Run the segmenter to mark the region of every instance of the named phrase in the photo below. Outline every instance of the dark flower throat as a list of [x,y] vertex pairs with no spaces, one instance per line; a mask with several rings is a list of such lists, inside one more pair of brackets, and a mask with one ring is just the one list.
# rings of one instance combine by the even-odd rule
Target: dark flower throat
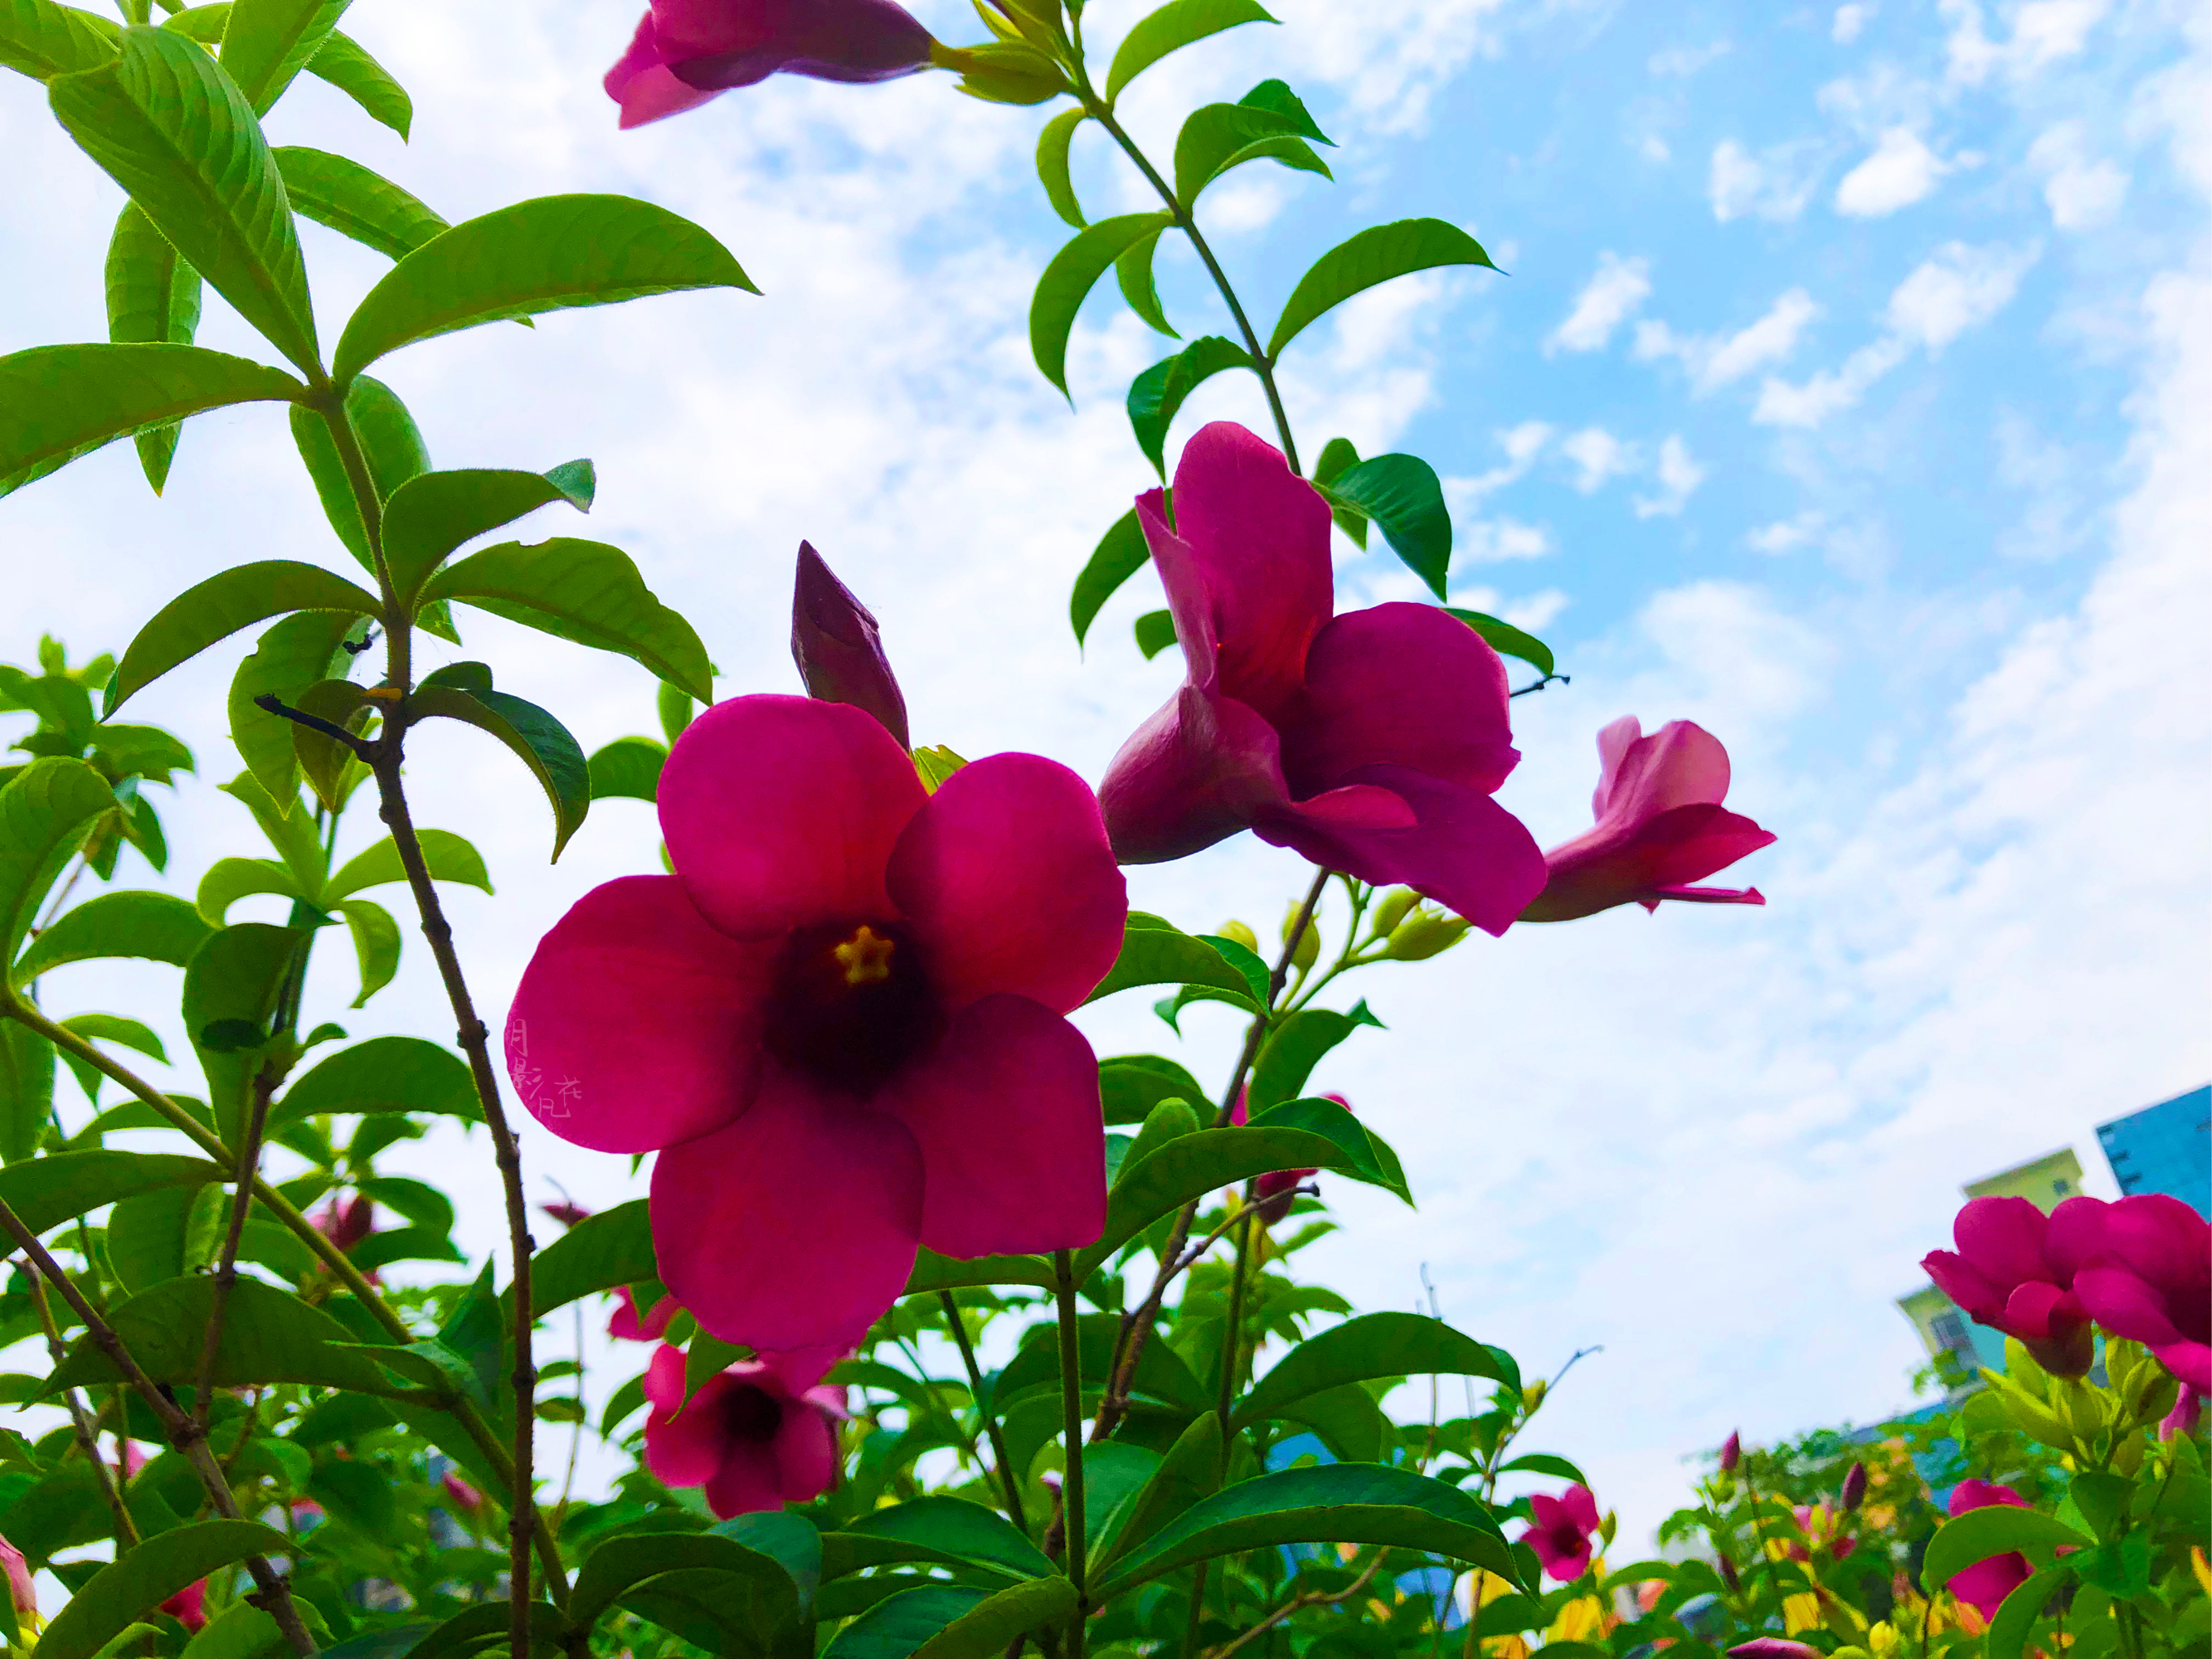
[[768,1012],[766,1044],[780,1059],[848,1091],[869,1094],[933,1040],[943,1024],[917,951],[907,931],[894,923],[826,924],[794,930],[779,963]]

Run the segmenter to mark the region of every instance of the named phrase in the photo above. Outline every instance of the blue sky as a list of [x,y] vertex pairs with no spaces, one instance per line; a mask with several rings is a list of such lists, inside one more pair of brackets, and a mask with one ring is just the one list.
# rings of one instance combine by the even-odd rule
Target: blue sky
[[[1583,1462],[1635,1538],[1680,1499],[1698,1448],[1879,1413],[1901,1401],[1917,1346],[1890,1304],[1946,1231],[1960,1182],[2068,1143],[2102,1176],[2090,1126],[2206,1078],[2212,697],[2204,658],[2212,368],[2212,62],[2200,8],[2144,0],[1628,6],[1589,0],[1285,0],[1282,29],[1249,28],[1164,63],[1126,100],[1139,137],[1164,154],[1182,111],[1282,75],[1337,141],[1335,183],[1249,168],[1206,198],[1217,245],[1266,315],[1311,256],[1369,222],[1433,214],[1470,228],[1511,274],[1437,274],[1380,289],[1301,340],[1285,371],[1298,435],[1419,453],[1446,478],[1460,532],[1455,595],[1540,629],[1575,682],[1516,704],[1523,763],[1502,796],[1549,844],[1586,823],[1597,729],[1620,714],[1699,720],[1735,757],[1735,805],[1782,837],[1745,866],[1767,909],[1632,911],[1469,944],[1428,970],[1380,969],[1361,988],[1393,1030],[1333,1055],[1317,1081],[1351,1095],[1419,1170],[1419,1211],[1334,1188],[1346,1230],[1308,1256],[1366,1309],[1411,1305],[1426,1261],[1452,1318],[1543,1370],[1595,1342],[1537,1437]],[[442,465],[599,464],[593,534],[624,545],[703,634],[733,690],[783,689],[791,552],[809,536],[882,617],[923,741],[1052,753],[1092,777],[1180,673],[1129,643],[1149,576],[1113,601],[1085,659],[1066,630],[1066,588],[1097,535],[1148,478],[1119,412],[1122,388],[1164,344],[1102,294],[1071,350],[1073,413],[1027,362],[1027,290],[1062,236],[1028,169],[1041,113],[980,106],[935,76],[861,91],[783,81],[626,135],[595,83],[631,27],[626,5],[408,9],[364,0],[347,23],[417,94],[410,146],[308,83],[271,120],[277,140],[346,149],[457,219],[530,193],[620,189],[664,201],[720,234],[766,292],[682,297],[447,337],[390,361]],[[118,447],[0,503],[0,660],[28,660],[40,630],[113,649],[165,599],[245,551],[343,562],[272,416],[251,410],[195,422],[161,502]],[[519,771],[440,738],[417,758],[423,815],[484,847],[502,896],[456,907],[484,1000],[501,1007],[533,940],[581,890],[653,859],[647,814],[611,803],[550,871],[544,826]],[[22,82],[0,84],[0,132],[21,180],[0,228],[9,294],[0,349],[102,335],[97,270],[118,201]],[[486,621],[468,644],[593,744],[650,725],[651,690],[636,670]],[[1265,929],[1303,882],[1294,860],[1245,838],[1134,880],[1138,902],[1198,927],[1237,915]],[[222,654],[176,677],[171,714],[204,763],[172,812],[183,877],[246,845],[244,813],[205,785],[228,775]],[[1182,1051],[1141,1006],[1085,1016],[1103,1053],[1155,1047],[1219,1069],[1236,1034],[1200,1011]],[[327,335],[382,263],[310,226],[303,234]],[[532,1164],[596,1204],[630,1194],[625,1164],[531,1138]],[[356,1031],[444,1027],[418,952]],[[1224,323],[1181,254],[1161,258],[1162,293],[1187,334]],[[1343,601],[1412,596],[1402,567],[1340,548]],[[1087,135],[1076,174],[1095,214],[1145,205]],[[173,993],[158,975],[91,975],[52,988],[91,1006]],[[1255,397],[1224,380],[1193,399],[1172,442],[1214,416],[1263,423]],[[216,304],[203,341],[259,350]],[[1094,0],[1091,28],[1110,40],[1136,9]],[[950,0],[921,10],[950,40],[973,31]],[[431,1140],[404,1154],[447,1176],[456,1149]]]

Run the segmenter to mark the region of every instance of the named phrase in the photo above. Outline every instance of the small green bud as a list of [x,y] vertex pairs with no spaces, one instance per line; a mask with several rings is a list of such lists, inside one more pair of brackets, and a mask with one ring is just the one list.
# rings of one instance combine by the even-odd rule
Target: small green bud
[[[1291,951],[1291,964],[1302,972],[1310,969],[1317,959],[1321,944],[1319,928],[1310,915]],[[1284,943],[1291,944],[1291,930],[1297,922],[1304,907],[1294,902],[1285,915],[1281,929]]]
[[1408,917],[1392,932],[1386,954],[1389,959],[1408,962],[1425,960],[1449,950],[1460,942],[1468,930],[1468,924],[1459,916],[1420,909]]
[[1522,1400],[1524,1413],[1532,1414],[1540,1408],[1547,1395],[1548,1385],[1545,1379],[1539,1378],[1526,1385],[1522,1391]]
[[1259,948],[1258,937],[1253,929],[1243,921],[1232,919],[1220,924],[1217,931],[1219,936],[1231,939],[1257,954]]
[[1373,909],[1371,924],[1373,938],[1387,939],[1419,902],[1419,896],[1410,888],[1395,887],[1385,890]]

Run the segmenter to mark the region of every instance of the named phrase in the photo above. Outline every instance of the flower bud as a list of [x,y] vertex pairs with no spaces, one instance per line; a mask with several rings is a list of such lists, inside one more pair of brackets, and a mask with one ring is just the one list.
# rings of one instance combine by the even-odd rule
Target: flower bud
[[2159,1425],[2158,1436],[2162,1443],[2194,1433],[2202,1415],[2203,1397],[2192,1389],[2185,1385],[2181,1389],[2173,1408]]
[[1869,1484],[1868,1473],[1863,1462],[1855,1462],[1844,1477],[1840,1495],[1841,1510],[1845,1513],[1856,1512],[1863,1502]]
[[1761,1637],[1734,1646],[1726,1650],[1729,1659],[1822,1659],[1819,1650],[1806,1644],[1774,1637]]
[[906,704],[880,643],[878,626],[872,614],[841,583],[810,544],[802,543],[799,554],[792,638],[793,654],[810,697],[855,706],[878,720],[903,749],[911,747]]
[[472,1514],[481,1508],[483,1503],[483,1495],[457,1473],[449,1471],[441,1477],[441,1486],[450,1501],[463,1512]]
[[1233,940],[1257,954],[1259,947],[1259,941],[1256,933],[1250,927],[1240,921],[1233,919],[1222,922],[1217,930],[1218,936]]
[[542,1203],[540,1207],[544,1213],[565,1227],[573,1227],[592,1213],[588,1208],[565,1201]]
[[3,1571],[6,1585],[20,1623],[37,1614],[37,1603],[34,1581],[25,1558],[19,1550],[3,1537],[0,1537],[0,1571]]
[[1723,1473],[1733,1473],[1739,1464],[1741,1449],[1739,1431],[1732,1431],[1720,1449],[1719,1468]]
[[1025,42],[1002,40],[964,48],[933,44],[929,58],[933,64],[961,74],[960,90],[984,100],[1018,105],[1036,105],[1072,90],[1062,70],[1050,56]]
[[1371,924],[1373,937],[1379,939],[1388,938],[1419,902],[1419,896],[1409,888],[1401,886],[1387,890],[1374,907]]
[[356,1194],[349,1199],[335,1199],[314,1217],[315,1225],[342,1250],[351,1250],[374,1231],[373,1203],[364,1195]]
[[1441,953],[1456,945],[1468,931],[1468,923],[1460,916],[1423,910],[1415,912],[1393,931],[1386,954],[1389,959],[1409,962],[1424,960]]
[[[1305,916],[1305,925],[1298,934],[1290,958],[1292,966],[1301,971],[1309,970],[1317,959],[1321,945],[1319,929],[1312,915]],[[1297,925],[1305,907],[1294,902],[1285,915],[1281,930],[1284,944],[1291,945],[1292,928]]]
[[1524,1413],[1532,1414],[1540,1408],[1547,1395],[1548,1385],[1546,1380],[1540,1377],[1526,1385],[1522,1391],[1522,1401]]
[[1718,1558],[1717,1565],[1719,1574],[1730,1593],[1740,1596],[1742,1593],[1742,1583],[1737,1570],[1729,1556],[1723,1553]]

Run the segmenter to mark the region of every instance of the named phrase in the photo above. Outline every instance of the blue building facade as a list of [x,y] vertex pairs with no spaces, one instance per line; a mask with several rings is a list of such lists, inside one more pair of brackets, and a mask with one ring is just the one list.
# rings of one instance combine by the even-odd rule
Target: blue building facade
[[2212,1086],[2209,1085],[2098,1127],[2097,1138],[2124,1194],[2164,1194],[2183,1200],[2202,1214],[2212,1214]]

